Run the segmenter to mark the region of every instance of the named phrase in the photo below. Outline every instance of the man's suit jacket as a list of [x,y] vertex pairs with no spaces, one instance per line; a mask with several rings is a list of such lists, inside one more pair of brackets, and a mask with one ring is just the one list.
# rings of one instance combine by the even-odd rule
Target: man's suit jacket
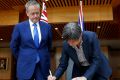
[[17,61],[17,76],[18,78],[29,79],[33,74],[35,68],[36,62],[36,56],[39,55],[40,61],[41,70],[43,74],[43,77],[47,77],[49,75],[50,61],[50,52],[52,41],[52,35],[51,26],[48,24],[40,21],[39,23],[41,32],[41,41],[38,49],[37,47],[36,47],[33,40],[30,28],[29,20],[22,22],[16,25],[13,32],[11,41],[10,46],[12,50],[12,52],[15,57]]
[[69,45],[66,41],[63,42],[63,46],[62,55],[60,59],[60,63],[55,73],[55,75],[57,78],[58,80],[59,78],[63,73],[66,69],[68,65],[68,61],[70,57],[72,59],[74,63],[73,67],[72,76],[73,77],[85,76],[87,79],[88,80],[92,80],[92,77],[99,76],[97,75],[107,78],[111,75],[112,72],[110,67],[108,61],[102,52],[101,53],[99,41],[95,33],[93,32],[88,31],[84,31],[82,34],[83,44],[82,42],[83,51],[87,60],[90,64],[89,66],[85,67],[82,66],[78,59],[75,49]]

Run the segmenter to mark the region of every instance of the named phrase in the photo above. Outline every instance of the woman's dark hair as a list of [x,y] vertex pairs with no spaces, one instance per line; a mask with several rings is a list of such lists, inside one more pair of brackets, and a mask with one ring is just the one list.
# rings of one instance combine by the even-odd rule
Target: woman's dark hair
[[62,36],[64,40],[75,39],[79,39],[80,35],[81,37],[81,31],[82,33],[80,26],[78,26],[78,23],[73,22],[69,22],[71,23],[66,24],[63,29],[63,33]]

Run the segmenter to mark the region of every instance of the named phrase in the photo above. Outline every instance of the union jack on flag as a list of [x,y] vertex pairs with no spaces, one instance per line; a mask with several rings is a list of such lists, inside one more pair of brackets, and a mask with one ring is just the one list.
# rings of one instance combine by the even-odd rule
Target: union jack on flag
[[84,31],[84,21],[83,23],[84,20],[82,8],[82,1],[80,0],[80,6],[79,13],[78,24],[81,28],[82,31]]
[[48,18],[47,14],[45,2],[45,0],[43,0],[42,9],[40,21],[42,21],[48,23],[48,19],[47,16]]

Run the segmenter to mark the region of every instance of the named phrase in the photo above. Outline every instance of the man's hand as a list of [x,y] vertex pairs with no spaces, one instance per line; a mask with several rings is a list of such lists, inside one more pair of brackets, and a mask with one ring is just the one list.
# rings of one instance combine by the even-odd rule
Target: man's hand
[[87,80],[87,78],[85,77],[76,77],[71,80]]
[[49,75],[48,78],[48,80],[56,80],[56,77],[55,76]]

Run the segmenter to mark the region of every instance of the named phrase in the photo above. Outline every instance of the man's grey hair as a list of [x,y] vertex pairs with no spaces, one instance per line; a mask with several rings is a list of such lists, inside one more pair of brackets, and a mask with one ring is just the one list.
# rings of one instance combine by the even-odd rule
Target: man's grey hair
[[34,5],[38,6],[40,9],[40,4],[35,0],[32,0],[28,1],[25,5],[26,11],[28,11],[29,6]]
[[77,39],[79,39],[81,35],[81,31],[82,33],[80,26],[78,26],[78,23],[73,22],[69,22],[71,23],[66,24],[63,29],[63,33],[62,36],[64,40]]

